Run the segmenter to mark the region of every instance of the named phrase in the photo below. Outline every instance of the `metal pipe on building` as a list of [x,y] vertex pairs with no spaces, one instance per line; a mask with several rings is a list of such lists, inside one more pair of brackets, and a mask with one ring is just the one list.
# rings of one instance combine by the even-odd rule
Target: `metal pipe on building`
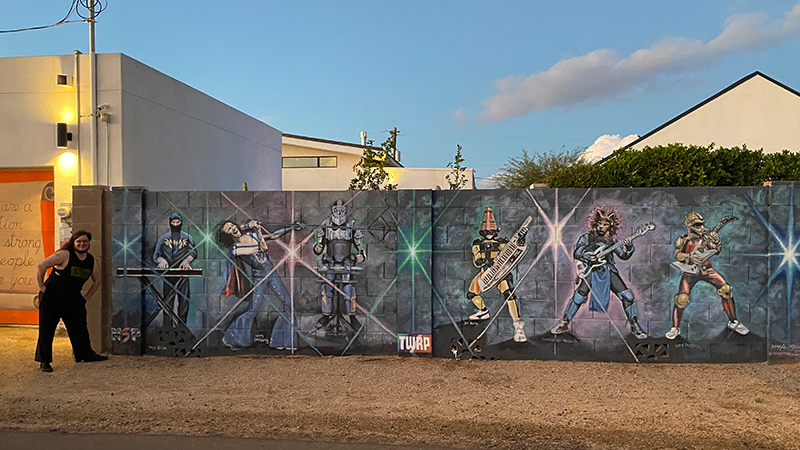
[[76,150],[76,154],[78,162],[77,169],[77,184],[82,185],[82,179],[81,175],[82,165],[80,139],[81,117],[80,86],[80,71],[79,56],[82,53],[78,50],[73,51],[75,55],[74,62],[74,76],[76,91],[76,112],[77,124],[75,132]]
[[89,0],[89,14],[90,36],[90,74],[91,92],[90,96],[91,112],[91,119],[90,123],[91,135],[91,150],[93,161],[92,179],[93,185],[99,184],[99,153],[97,137],[97,63],[95,49],[95,0]]

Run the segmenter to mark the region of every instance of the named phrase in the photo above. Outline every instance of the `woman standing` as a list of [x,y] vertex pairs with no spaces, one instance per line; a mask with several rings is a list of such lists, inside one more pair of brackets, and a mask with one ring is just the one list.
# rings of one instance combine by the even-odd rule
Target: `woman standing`
[[[62,248],[38,264],[37,279],[40,291],[39,326],[39,334],[35,357],[35,361],[40,362],[40,371],[45,372],[52,372],[52,347],[55,330],[59,321],[63,319],[66,326],[76,362],[105,361],[107,357],[96,354],[91,346],[87,323],[86,299],[81,293],[84,284],[91,277],[92,283],[85,297],[91,297],[99,287],[100,270],[97,262],[89,252],[91,233],[81,229],[75,232]],[[54,269],[45,282],[44,277],[48,268]]]

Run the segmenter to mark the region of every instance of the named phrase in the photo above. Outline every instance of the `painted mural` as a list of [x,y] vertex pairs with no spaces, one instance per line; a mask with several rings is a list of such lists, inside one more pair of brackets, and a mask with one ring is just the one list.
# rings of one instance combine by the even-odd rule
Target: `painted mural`
[[794,186],[776,187],[717,188],[347,192],[157,192],[125,190],[114,191],[113,232],[114,236],[113,333],[115,353],[196,356],[250,353],[327,355],[392,354],[468,359],[547,359],[640,362],[740,362],[799,357],[795,290],[798,240],[794,230]]

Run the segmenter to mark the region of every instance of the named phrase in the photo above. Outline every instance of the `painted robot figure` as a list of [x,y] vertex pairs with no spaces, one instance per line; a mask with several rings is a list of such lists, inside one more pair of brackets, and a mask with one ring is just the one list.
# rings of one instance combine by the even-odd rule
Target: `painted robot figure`
[[328,283],[323,283],[321,288],[322,316],[318,321],[316,326],[319,330],[330,323],[333,310],[334,286],[340,286],[345,298],[344,311],[339,312],[349,316],[349,325],[356,330],[362,327],[356,316],[356,293],[353,284],[352,275],[363,270],[355,265],[365,261],[366,257],[363,247],[363,232],[355,227],[355,220],[347,221],[347,208],[339,199],[332,207],[332,213],[315,232],[315,243],[313,250],[316,255],[321,255],[321,265],[317,270],[327,278]]
[[[291,297],[280,277],[276,272],[268,254],[268,241],[276,239],[293,229],[298,231],[300,224],[270,233],[258,221],[253,220],[241,226],[227,220],[222,226],[219,233],[219,241],[229,249],[233,260],[224,290],[222,295],[234,295],[241,300],[234,309],[217,326],[225,332],[222,342],[233,350],[250,347],[253,343],[252,328],[255,315],[261,308],[270,290],[277,301],[273,304],[279,313],[272,329],[269,346],[279,350],[296,348],[297,336],[292,330],[290,313]],[[248,280],[247,267],[251,268]],[[250,280],[257,285],[255,290]]]
[[[490,269],[498,256],[509,242],[507,238],[499,237],[500,230],[496,224],[491,207],[485,207],[479,233],[481,238],[474,240],[472,244],[473,263],[481,271],[473,278],[466,296],[479,310],[468,317],[471,321],[486,320],[490,318],[490,313],[481,296],[482,292],[479,281],[486,271]],[[517,298],[513,293],[513,277],[510,272],[496,285],[506,302],[513,322],[514,330],[513,340],[517,342],[526,342],[527,340],[524,329],[524,321],[519,317]],[[524,246],[527,229],[523,227],[520,231],[520,236],[517,241],[518,245]]]
[[[170,231],[162,235],[158,240],[153,255],[153,259],[159,270],[175,269],[186,270],[191,269],[190,263],[197,258],[197,253],[192,236],[182,230],[183,217],[175,212],[169,219]],[[189,298],[189,280],[185,277],[163,276],[163,298],[165,303],[172,308],[177,301],[177,316],[186,324],[190,307]],[[170,322],[164,313],[164,326],[177,327],[178,324]]]
[[722,218],[717,226],[710,230],[706,228],[703,216],[696,212],[692,212],[684,217],[684,222],[687,228],[687,233],[681,236],[676,240],[674,254],[675,261],[673,265],[682,271],[678,294],[674,296],[672,328],[664,336],[669,339],[676,339],[680,334],[680,324],[685,309],[689,304],[691,291],[697,282],[702,281],[715,287],[722,302],[722,306],[729,319],[727,328],[745,336],[750,330],[736,318],[736,310],[732,288],[726,281],[721,274],[711,267],[710,257],[719,254],[721,250],[721,243],[717,233],[725,224],[738,219],[734,216],[727,216]]
[[[631,332],[637,339],[646,339],[648,336],[638,322],[637,306],[634,302],[634,295],[620,275],[614,261],[615,256],[622,260],[629,260],[635,251],[632,241],[636,234],[619,241],[616,238],[620,222],[615,212],[607,208],[598,208],[590,216],[587,221],[586,233],[580,236],[575,246],[573,256],[578,267],[577,287],[567,305],[562,318],[555,327],[551,329],[551,334],[560,334],[569,331],[569,325],[582,305],[586,302],[591,292],[590,310],[607,312],[611,292],[620,300],[629,323]],[[597,250],[613,248],[617,248],[601,257]]]

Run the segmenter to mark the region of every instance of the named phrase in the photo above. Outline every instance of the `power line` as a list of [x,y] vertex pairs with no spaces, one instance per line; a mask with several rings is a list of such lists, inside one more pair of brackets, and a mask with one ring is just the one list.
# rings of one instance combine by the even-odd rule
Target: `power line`
[[[62,25],[68,23],[78,23],[90,20],[91,15],[85,15],[80,12],[79,6],[89,10],[89,0],[73,0],[69,10],[65,17],[59,21],[49,25],[31,27],[7,30],[0,30],[0,34],[46,29]],[[96,0],[95,13],[95,18],[108,7],[108,0]],[[68,20],[72,15],[74,13],[84,20]]]

